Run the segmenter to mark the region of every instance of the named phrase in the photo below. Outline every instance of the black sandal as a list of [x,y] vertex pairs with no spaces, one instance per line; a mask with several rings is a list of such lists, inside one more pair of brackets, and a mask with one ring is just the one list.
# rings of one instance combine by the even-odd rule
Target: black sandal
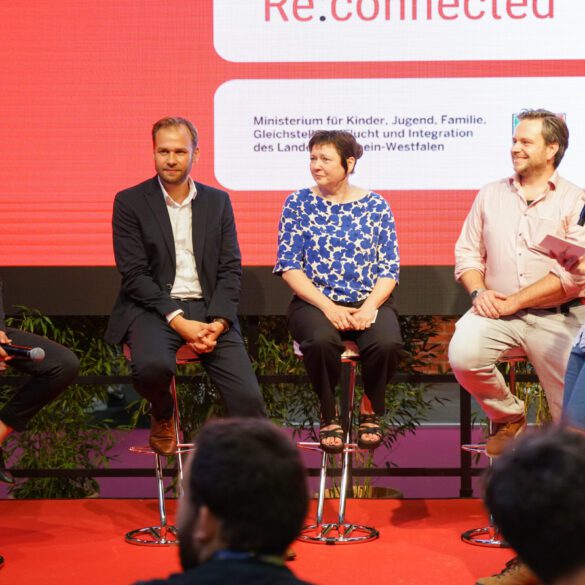
[[[335,417],[326,423],[322,420],[321,427],[325,426],[336,425],[336,428],[325,430],[319,430],[319,438],[320,448],[325,452],[329,454],[338,454],[342,452],[344,448],[344,434],[339,417]],[[330,445],[324,443],[324,440],[330,438],[339,439],[341,444]]]
[[[358,437],[357,443],[359,448],[373,450],[380,446],[384,435],[380,423],[380,418],[374,414],[361,414],[359,418]],[[369,434],[376,435],[377,439],[373,441],[365,441],[362,436]]]

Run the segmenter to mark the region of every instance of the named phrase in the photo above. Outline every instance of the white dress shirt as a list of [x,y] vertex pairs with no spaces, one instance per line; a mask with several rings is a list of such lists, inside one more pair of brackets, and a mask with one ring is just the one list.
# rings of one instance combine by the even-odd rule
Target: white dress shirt
[[[173,286],[170,294],[172,298],[183,300],[188,299],[203,299],[203,294],[197,271],[193,245],[192,222],[192,202],[197,193],[193,180],[189,177],[189,193],[186,199],[180,204],[174,201],[166,191],[159,177],[158,179],[163,193],[172,228],[176,258],[176,271]],[[168,322],[183,311],[178,310],[166,315]]]

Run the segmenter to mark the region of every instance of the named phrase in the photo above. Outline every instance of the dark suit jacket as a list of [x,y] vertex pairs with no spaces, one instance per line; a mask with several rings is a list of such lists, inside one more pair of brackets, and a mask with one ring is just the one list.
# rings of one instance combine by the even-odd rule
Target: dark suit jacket
[[[115,199],[113,215],[113,239],[116,264],[122,276],[121,290],[112,312],[106,334],[106,340],[113,343],[121,342],[133,320],[144,311],[151,311],[163,317],[167,314],[181,307],[170,296],[176,269],[176,256],[170,219],[160,184],[156,177],[118,193]],[[193,245],[197,269],[207,309],[208,318],[223,317],[236,325],[241,279],[241,258],[231,203],[226,192],[195,182],[197,194],[192,203]]]

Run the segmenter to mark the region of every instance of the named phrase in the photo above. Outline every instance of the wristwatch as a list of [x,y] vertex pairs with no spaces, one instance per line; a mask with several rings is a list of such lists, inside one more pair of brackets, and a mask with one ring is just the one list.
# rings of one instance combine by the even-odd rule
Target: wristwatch
[[478,295],[482,292],[486,290],[485,288],[480,288],[473,290],[470,294],[471,300],[474,301]]
[[224,318],[220,317],[215,317],[212,322],[216,322],[221,323],[224,327],[222,334],[224,334],[228,332],[230,328],[230,324],[228,320]]

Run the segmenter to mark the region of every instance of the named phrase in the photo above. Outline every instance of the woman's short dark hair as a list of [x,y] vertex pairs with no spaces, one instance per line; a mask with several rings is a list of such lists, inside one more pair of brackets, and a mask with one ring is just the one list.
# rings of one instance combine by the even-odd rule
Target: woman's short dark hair
[[[341,159],[341,163],[347,174],[348,166],[347,160],[352,157],[357,161],[363,154],[363,147],[358,143],[353,135],[349,131],[333,130],[318,130],[310,138],[308,146],[310,151],[314,146],[321,145],[331,145],[335,148]],[[353,173],[355,169],[355,163],[351,172]]]

